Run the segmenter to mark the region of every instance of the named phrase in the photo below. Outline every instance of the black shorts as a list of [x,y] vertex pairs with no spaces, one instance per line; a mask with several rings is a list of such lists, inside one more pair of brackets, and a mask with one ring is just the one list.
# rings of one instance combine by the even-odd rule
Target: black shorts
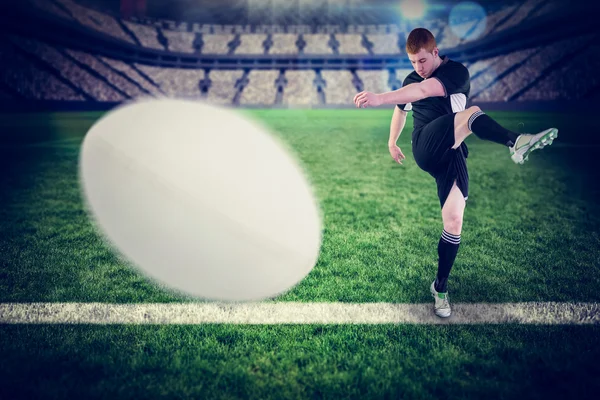
[[441,207],[443,207],[455,180],[466,201],[468,197],[468,190],[469,178],[466,161],[468,150],[464,142],[456,149],[451,149],[455,142],[454,133],[454,114],[448,114],[437,118],[429,123],[414,130],[412,136],[412,143],[413,155],[418,166],[435,178]]

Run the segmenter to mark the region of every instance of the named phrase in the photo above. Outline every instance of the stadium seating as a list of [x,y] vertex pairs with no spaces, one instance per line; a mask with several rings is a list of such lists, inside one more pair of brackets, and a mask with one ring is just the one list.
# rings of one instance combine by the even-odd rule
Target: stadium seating
[[[497,75],[486,87],[482,88],[479,92],[473,93],[471,98],[481,101],[510,101],[514,97],[519,95],[521,91],[537,80],[544,73],[545,69],[549,67],[567,54],[573,53],[573,41],[569,39],[548,45],[518,53],[523,56],[521,62],[510,55],[498,60],[494,65],[489,75]],[[502,67],[507,68],[502,72],[498,73]]]
[[470,68],[470,73],[472,77],[471,82],[471,87],[470,98],[475,99],[493,101],[497,100],[497,96],[487,89],[492,86],[500,79],[501,79],[511,71],[523,63],[525,59],[529,57],[537,51],[535,48],[522,50],[480,61]]
[[129,79],[141,87],[146,92],[154,96],[161,96],[165,94],[158,84],[145,74],[134,66],[132,66],[122,61],[113,59],[106,57],[101,57],[99,58],[116,71],[123,73]]
[[244,73],[243,70],[211,70],[207,78],[210,79],[211,84],[206,96],[207,100],[216,104],[232,104],[237,93],[236,82],[241,79]]
[[203,35],[203,40],[204,44],[201,52],[204,54],[228,54],[230,49],[229,50],[228,44],[233,41],[235,35],[231,34],[212,34],[210,35]]
[[[576,59],[568,59],[550,73],[546,74],[538,83],[527,90],[519,97],[515,100],[573,100],[590,95],[597,90],[600,85],[600,78],[597,73],[600,62],[600,46],[593,44],[581,52]],[[587,61],[582,63],[579,59],[583,59]],[[572,73],[576,70],[577,74]]]
[[542,4],[547,2],[547,0],[527,0],[521,4],[520,4],[515,7],[515,11],[510,14],[510,18],[505,18],[503,22],[495,29],[496,32],[516,26],[521,23],[527,18],[530,17],[531,13],[536,11]]
[[[11,43],[7,41],[0,41],[0,81],[14,92],[27,99],[46,100],[66,100],[75,101],[79,100],[83,101],[85,98],[66,82],[62,81],[52,73],[38,67],[18,51],[16,51]],[[8,93],[3,92],[3,99],[8,99],[11,97]]]
[[348,55],[353,55],[370,54],[367,48],[363,46],[362,41],[362,35],[358,34],[336,34],[335,39],[339,42],[338,53]]
[[247,77],[249,83],[244,86],[239,100],[239,104],[244,105],[272,105],[274,104],[277,91],[276,80],[279,75],[279,70],[251,70]]
[[57,72],[62,77],[66,79],[74,86],[84,92],[93,99],[100,101],[115,102],[122,101],[127,98],[126,94],[119,89],[109,84],[107,80],[93,75],[89,72],[85,70],[63,52],[56,48],[40,42],[20,37],[12,36],[10,41],[32,56],[38,59],[38,63],[45,65],[48,70]]
[[201,69],[164,68],[160,67],[137,64],[134,66],[153,80],[167,96],[172,97],[201,98],[200,82],[205,76],[205,71]]
[[362,83],[362,88],[365,90],[376,92],[378,93],[390,91],[391,89],[389,82],[390,82],[389,75],[389,71],[383,70],[357,70],[356,73]]
[[289,70],[284,74],[287,81],[283,94],[282,104],[292,106],[303,106],[316,105],[320,104],[316,88],[314,82],[316,78],[316,74],[314,70]]
[[[27,0],[40,10],[111,36],[118,40],[152,49],[194,54],[236,54],[240,55],[265,54],[265,38],[272,33],[270,54],[296,54],[298,35],[303,33],[303,39],[306,43],[302,53],[319,55],[332,54],[352,55],[371,54],[402,54],[402,45],[398,46],[397,32],[407,32],[417,26],[423,26],[431,30],[438,39],[438,45],[443,50],[451,49],[469,40],[457,37],[447,23],[447,19],[436,16],[424,21],[399,21],[392,23],[372,25],[374,16],[368,17],[369,11],[347,17],[352,21],[349,25],[342,14],[331,22],[339,25],[281,25],[265,26],[263,32],[258,32],[259,27],[252,27],[256,32],[248,33],[248,26],[234,25],[211,25],[163,20],[123,20],[113,15],[83,6],[72,0]],[[516,1],[487,6],[489,13],[487,19],[480,22],[487,24],[483,36],[514,27],[524,22],[557,10],[557,3],[544,0],[527,0],[523,2]],[[231,45],[236,33],[240,36],[236,47]],[[202,47],[197,43],[198,33],[202,33]],[[304,21],[297,15],[292,22],[297,23]],[[266,7],[262,12],[271,14],[272,8]],[[282,2],[281,7],[292,10],[289,6]],[[318,6],[314,5],[312,12],[318,12]],[[280,9],[277,15],[286,13]],[[271,20],[265,14],[265,21]],[[158,36],[162,36],[164,44]]]
[[99,58],[84,52],[66,49],[66,53],[81,64],[88,67],[104,78],[115,87],[124,92],[128,97],[133,98],[142,96],[150,94],[134,82],[118,72],[112,69],[109,64],[107,64]]
[[286,55],[291,55],[298,54],[298,48],[296,43],[299,37],[298,34],[286,33],[276,33],[272,35],[272,45],[269,51],[269,54],[279,55],[277,54]]
[[437,38],[441,38],[438,43],[438,47],[443,54],[443,51],[457,46],[461,43],[461,39],[457,36],[455,34],[451,29],[450,25],[445,24],[442,29],[440,33],[436,35],[433,35]]
[[163,30],[163,35],[167,38],[168,44],[168,50],[173,52],[190,53],[195,53],[194,43],[196,36],[194,33],[189,32],[175,31],[171,31]]
[[367,39],[372,43],[372,54],[398,54],[402,52],[398,44],[399,40],[398,34],[389,33],[387,34],[366,34]]
[[156,28],[149,26],[128,21],[124,21],[125,26],[134,34],[141,46],[158,50],[165,50],[164,46],[158,41]]
[[[515,3],[511,4],[502,4],[502,6],[496,9],[491,10],[488,14],[486,19],[479,22],[481,23],[485,23],[485,28],[481,36],[484,37],[496,31],[496,29],[500,23],[502,23],[507,17],[508,19],[519,5]],[[465,40],[461,40],[461,44],[467,41]]]
[[[167,96],[191,98],[205,98],[209,101],[221,104],[264,106],[316,106],[320,105],[349,106],[356,92],[362,90],[382,92],[398,88],[412,69],[358,70],[331,69],[317,70],[310,66],[300,70],[224,69],[204,66],[200,68],[178,68],[138,62],[134,63],[63,47],[16,35],[4,35],[0,50],[2,79],[0,89],[5,94],[2,98],[18,96],[30,99],[47,100],[117,102],[144,96]],[[599,80],[593,72],[600,63],[593,33],[532,48],[528,48],[466,64],[471,74],[471,100],[478,102],[495,101],[556,100],[579,99],[597,85]],[[303,37],[315,37],[319,35],[329,43],[334,36],[338,50],[357,51],[346,47],[340,37],[352,37],[353,43],[364,34],[343,35],[339,34],[307,34]],[[268,51],[282,51],[283,45],[275,45],[277,36],[295,44],[301,35],[289,34],[271,34],[272,45]],[[261,46],[270,37],[266,34],[253,34],[255,39],[248,46]],[[575,52],[589,61],[583,63],[572,58]],[[203,50],[215,43],[205,39],[203,34]],[[242,38],[237,47],[226,47],[237,52],[243,42]],[[235,35],[226,35],[230,43],[235,41]],[[332,46],[324,46],[332,52]]]
[[303,50],[304,54],[334,54],[334,49],[330,46],[329,42],[332,37],[328,34],[304,34],[302,37],[306,44]]
[[352,104],[352,100],[357,91],[357,89],[353,82],[354,78],[353,74],[349,71],[345,70],[324,70],[320,72],[326,83],[324,90],[326,102],[326,104],[335,105],[347,105]]
[[104,13],[88,8],[79,5],[71,0],[55,0],[60,4],[71,14],[73,18],[81,24],[86,26],[92,29],[97,30],[121,40],[134,44],[136,44],[132,37],[123,30],[116,18]]
[[239,46],[236,47],[234,53],[237,54],[249,54],[247,55],[256,54],[264,54],[265,52],[264,43],[267,37],[267,34],[244,34],[240,36],[240,41]]

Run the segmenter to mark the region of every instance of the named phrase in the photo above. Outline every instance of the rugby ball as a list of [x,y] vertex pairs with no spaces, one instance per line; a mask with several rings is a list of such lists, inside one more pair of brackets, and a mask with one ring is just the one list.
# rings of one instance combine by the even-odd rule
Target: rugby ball
[[171,289],[204,299],[228,301],[248,301],[273,297],[290,289],[309,273],[317,261],[321,242],[321,215],[310,184],[293,154],[264,127],[235,110],[196,101],[169,99],[145,99],[123,105],[107,113],[90,128],[83,141],[79,161],[79,175],[84,201],[94,224],[113,247],[151,279]]

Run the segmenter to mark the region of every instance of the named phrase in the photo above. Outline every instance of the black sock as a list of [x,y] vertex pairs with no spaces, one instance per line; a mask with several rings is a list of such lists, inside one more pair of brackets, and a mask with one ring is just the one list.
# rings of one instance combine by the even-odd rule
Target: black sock
[[439,256],[438,271],[435,283],[435,290],[442,293],[447,293],[447,281],[458,251],[461,236],[451,234],[444,230],[443,232],[438,245],[438,254]]
[[476,134],[479,138],[501,144],[509,147],[513,146],[519,134],[506,129],[501,126],[490,117],[480,110],[471,115],[468,122],[468,127],[470,131]]

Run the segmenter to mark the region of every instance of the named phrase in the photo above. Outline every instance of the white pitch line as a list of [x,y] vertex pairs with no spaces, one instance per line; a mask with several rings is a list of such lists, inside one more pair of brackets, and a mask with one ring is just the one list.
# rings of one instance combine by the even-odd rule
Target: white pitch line
[[0,324],[206,324],[503,324],[507,323],[556,325],[561,324],[600,324],[600,303],[569,303],[547,302],[478,304],[466,303],[453,305],[453,315],[448,319],[440,319],[433,314],[432,304],[354,303],[310,303],[286,302],[266,303],[168,303],[128,304],[86,303],[0,303]]

